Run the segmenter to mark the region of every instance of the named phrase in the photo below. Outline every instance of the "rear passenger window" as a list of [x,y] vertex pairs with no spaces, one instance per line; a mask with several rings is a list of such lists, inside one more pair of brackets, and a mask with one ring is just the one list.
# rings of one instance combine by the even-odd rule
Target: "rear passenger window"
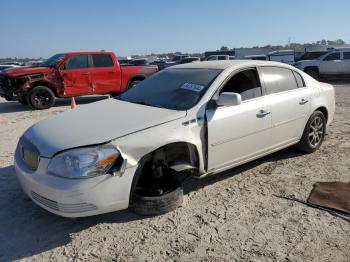
[[344,59],[349,60],[350,58],[350,52],[345,52],[343,53]]
[[303,79],[301,75],[298,73],[294,71],[293,72],[293,73],[297,82],[297,84],[299,88],[304,87],[305,87],[305,84]]
[[114,66],[112,58],[109,54],[93,54],[92,56],[93,62],[93,66],[98,68],[99,67],[112,67]]
[[267,91],[268,94],[278,93],[296,89],[298,88],[298,86],[292,70],[286,68],[272,67],[262,67],[262,70]]
[[79,69],[88,68],[88,56],[86,55],[78,55],[71,58],[65,63],[64,68],[64,69],[68,70]]

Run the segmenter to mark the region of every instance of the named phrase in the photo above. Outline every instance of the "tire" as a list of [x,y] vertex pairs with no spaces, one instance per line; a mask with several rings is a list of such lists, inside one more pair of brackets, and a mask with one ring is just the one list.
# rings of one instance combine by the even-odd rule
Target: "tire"
[[127,90],[135,86],[141,82],[143,80],[133,80],[133,82],[132,80],[128,86]]
[[177,208],[182,205],[183,199],[183,187],[179,186],[174,190],[165,194],[158,196],[144,196],[137,193],[133,194],[132,206],[132,210],[136,213],[140,215],[149,216],[161,215],[176,209]]
[[303,151],[307,153],[311,153],[319,149],[324,139],[325,134],[326,130],[326,121],[325,117],[323,113],[319,111],[315,111],[310,117],[304,129],[302,137],[298,144],[296,146],[298,149]]
[[37,86],[30,90],[28,97],[28,101],[30,105],[33,109],[37,109],[40,110],[47,109],[51,107],[55,104],[55,96],[53,92],[48,87],[42,86]]
[[[167,173],[161,178],[155,182],[152,182],[144,187],[136,188],[132,195],[131,207],[134,212],[140,215],[151,216],[163,214],[171,211],[177,208],[182,205],[183,199],[183,187],[181,182],[174,175]],[[158,186],[154,187],[155,183]]]
[[28,100],[26,95],[21,97],[18,99],[18,102],[23,105],[28,105]]
[[318,78],[319,80],[319,72],[317,70],[313,69],[306,69],[305,72],[306,73],[312,77],[317,80]]

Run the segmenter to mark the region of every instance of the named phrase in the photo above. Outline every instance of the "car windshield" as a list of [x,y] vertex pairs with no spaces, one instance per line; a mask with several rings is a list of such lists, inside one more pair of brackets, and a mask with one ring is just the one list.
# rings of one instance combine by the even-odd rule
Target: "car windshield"
[[64,54],[57,54],[53,56],[44,61],[43,63],[39,64],[39,66],[44,67],[52,67],[56,65],[58,63],[63,60],[66,55]]
[[196,105],[212,83],[222,70],[214,69],[188,69],[171,69],[165,70],[153,75],[130,89],[126,92],[118,97],[117,99],[134,103],[141,104],[175,110],[187,110]]

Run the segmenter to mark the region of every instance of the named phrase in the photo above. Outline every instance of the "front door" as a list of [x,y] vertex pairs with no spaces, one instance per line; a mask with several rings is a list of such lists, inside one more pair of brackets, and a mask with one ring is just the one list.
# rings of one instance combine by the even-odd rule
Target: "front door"
[[319,72],[326,75],[329,74],[340,74],[338,73],[342,72],[342,61],[340,58],[340,52],[333,52],[324,58],[322,62],[320,63],[319,68]]
[[270,106],[266,97],[263,95],[259,77],[257,70],[254,68],[241,71],[233,76],[218,93],[229,92],[239,93],[242,97],[242,103],[238,105],[213,109],[208,109],[206,113],[208,133],[208,171],[219,168],[224,168],[251,159],[260,154],[270,145],[269,143],[271,124]]
[[85,95],[91,94],[91,89],[90,70],[88,60],[88,55],[77,55],[71,57],[65,62],[60,71],[61,76],[63,80],[64,88],[64,96],[68,96]]

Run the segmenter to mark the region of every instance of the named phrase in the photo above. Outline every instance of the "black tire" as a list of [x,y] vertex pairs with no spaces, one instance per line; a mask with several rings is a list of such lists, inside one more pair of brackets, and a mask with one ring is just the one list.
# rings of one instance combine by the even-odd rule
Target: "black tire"
[[177,208],[182,205],[183,199],[183,189],[182,185],[173,190],[162,195],[158,196],[147,196],[141,195],[135,192],[133,195],[132,204],[132,210],[136,213],[140,215],[149,216],[161,215],[176,209]]
[[33,109],[39,109],[37,110],[47,109],[51,107],[55,104],[55,96],[52,90],[47,87],[43,86],[37,86],[30,90],[28,97],[28,101],[30,105]]
[[163,214],[171,211],[182,205],[183,199],[183,191],[182,182],[177,179],[178,173],[172,173],[171,170],[166,170],[161,177],[155,179],[155,180],[145,174],[145,176],[141,177],[138,184],[133,192],[131,202],[131,206],[134,212],[140,215],[152,216],[157,215]]
[[143,80],[134,80],[130,82],[127,89],[129,89],[135,86],[141,82]]
[[318,78],[319,80],[319,72],[315,69],[306,69],[305,72],[306,73],[312,77],[317,80]]
[[23,96],[19,98],[18,101],[20,104],[24,105],[28,105],[28,101],[27,96]]
[[298,144],[296,146],[298,149],[308,153],[311,153],[319,149],[324,139],[325,134],[326,130],[326,121],[325,117],[323,113],[319,111],[315,111],[310,117],[304,129],[302,137]]

